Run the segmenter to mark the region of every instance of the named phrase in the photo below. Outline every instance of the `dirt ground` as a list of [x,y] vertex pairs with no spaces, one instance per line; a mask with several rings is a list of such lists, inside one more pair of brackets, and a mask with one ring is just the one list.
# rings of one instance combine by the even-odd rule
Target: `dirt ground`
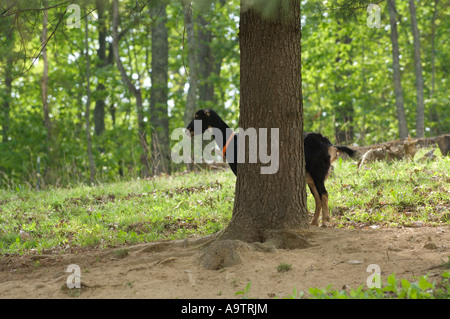
[[[428,274],[432,280],[438,279],[444,270],[440,265],[450,257],[450,226],[434,227],[370,229],[358,230],[312,227],[304,233],[315,246],[306,249],[280,250],[273,252],[250,251],[243,253],[241,264],[216,270],[205,270],[199,264],[199,250],[184,246],[185,242],[179,241],[176,246],[165,243],[129,246],[127,251],[114,249],[82,251],[60,255],[42,255],[15,257],[3,257],[0,261],[0,298],[190,298],[241,298],[234,293],[243,289],[251,281],[251,288],[247,297],[256,298],[266,298],[283,297],[293,292],[294,286],[299,291],[306,291],[311,287],[325,288],[331,283],[336,290],[345,287],[355,288],[366,283],[369,273],[366,268],[372,263],[380,266],[382,283],[386,283],[387,277],[394,272],[397,278],[411,279],[416,276]],[[81,276],[81,289],[67,289],[67,278],[72,274],[65,271],[70,264],[79,265]],[[284,273],[276,270],[280,263],[292,264],[291,270]],[[189,239],[188,244],[197,240]]]

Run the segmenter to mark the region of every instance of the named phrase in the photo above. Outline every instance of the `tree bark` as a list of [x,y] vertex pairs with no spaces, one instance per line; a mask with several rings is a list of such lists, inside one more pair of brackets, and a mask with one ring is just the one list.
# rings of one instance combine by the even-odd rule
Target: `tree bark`
[[87,151],[89,163],[90,179],[90,185],[94,185],[95,171],[95,165],[92,152],[91,132],[90,121],[90,108],[91,100],[90,77],[90,63],[89,46],[88,42],[89,38],[88,33],[88,19],[86,16],[85,21],[85,47],[86,69],[86,92],[87,98],[85,112],[86,135],[87,147]]
[[398,31],[397,33],[395,0],[388,0],[389,21],[390,21],[391,32],[390,36],[391,38],[393,58],[393,72],[394,88],[396,103],[397,114],[399,133],[400,138],[408,138],[408,131],[407,124],[404,107],[403,92],[401,82],[401,78],[399,58]]
[[436,127],[434,130],[434,135],[438,135],[442,133],[442,131],[439,119],[439,115],[437,110],[435,101],[433,100],[434,96],[435,88],[435,76],[436,72],[435,59],[435,50],[436,26],[436,22],[438,11],[437,9],[439,0],[434,0],[434,8],[433,15],[431,23],[431,64],[432,72],[431,79],[430,98],[431,104],[432,102],[431,108],[431,112],[430,116],[432,122],[436,123]]
[[[97,52],[98,60],[99,58],[98,68],[102,68],[109,64],[106,55],[106,49],[107,43],[106,41],[107,29],[105,26],[105,20],[104,16],[105,10],[105,4],[108,3],[104,0],[96,0],[96,5],[98,17],[98,34],[99,48]],[[96,101],[94,112],[94,118],[95,132],[97,136],[101,136],[105,129],[105,103],[104,98],[101,93],[100,96]],[[105,87],[103,83],[104,79],[99,76],[99,82],[96,87],[97,92],[105,92]]]
[[420,42],[418,26],[416,15],[416,10],[414,0],[409,0],[409,7],[411,18],[411,24],[414,43],[414,61],[416,78],[417,100],[416,130],[416,137],[420,138],[424,136],[424,92],[423,94],[424,86],[424,82],[423,78],[420,51]]
[[192,119],[196,108],[197,100],[198,76],[197,47],[197,43],[195,35],[195,31],[193,15],[192,9],[191,2],[188,2],[184,7],[184,13],[188,52],[189,74],[189,88],[187,96],[185,109],[184,116],[184,123],[186,127]]
[[[351,76],[351,72],[347,70],[343,71],[337,71],[335,72],[338,77],[335,86],[335,92],[336,104],[335,108],[336,120],[339,124],[335,126],[335,134],[336,142],[350,144],[353,140],[354,131],[353,127],[354,109],[352,100],[346,96],[348,88],[341,86],[341,78],[344,77],[348,80]],[[336,45],[342,44],[345,45],[350,45],[352,41],[352,37],[346,35],[336,40]],[[342,59],[340,51],[339,54],[335,61],[339,63]],[[352,61],[349,59],[343,62],[351,65]]]
[[[303,144],[303,110],[301,90],[301,47],[300,0],[290,0],[288,13],[285,17],[278,10],[273,19],[265,19],[253,8],[241,8],[240,31],[239,35],[241,55],[240,74],[241,99],[239,125],[241,129],[256,128],[279,128],[279,170],[274,174],[261,174],[262,163],[239,163],[232,220],[219,239],[237,239],[248,242],[267,242],[272,240],[273,232],[277,230],[308,228],[308,217],[306,203],[305,170]],[[249,146],[246,142],[245,153],[249,154]]]
[[132,83],[125,70],[120,59],[118,38],[119,39],[118,29],[119,23],[119,15],[118,0],[113,0],[113,48],[114,58],[121,75],[123,81],[127,87],[136,99],[137,116],[138,124],[138,130],[139,138],[142,150],[141,161],[143,166],[143,170],[142,174],[144,178],[150,176],[150,170],[151,172],[150,164],[148,158],[148,145],[146,135],[142,97],[141,90]]
[[197,18],[199,27],[197,32],[198,46],[198,61],[200,61],[198,70],[200,79],[199,80],[199,106],[203,108],[213,107],[208,103],[214,101],[214,83],[211,81],[210,76],[215,70],[216,62],[213,55],[212,48],[211,50],[212,32],[207,21],[201,14]]
[[[5,69],[4,84],[5,84],[4,89],[4,99],[2,107],[3,109],[2,137],[2,143],[7,143],[8,141],[9,127],[11,102],[12,84],[12,67],[13,69],[12,58],[13,58],[11,54],[7,54]],[[13,46],[9,46],[12,51]]]
[[168,101],[168,57],[169,55],[167,22],[166,3],[161,3],[153,8],[151,14],[156,17],[151,26],[152,49],[151,50],[152,59],[151,76],[150,109],[150,119],[152,127],[152,159],[153,173],[157,175],[164,173],[170,174],[170,151],[168,108],[167,99]]
[[[48,76],[49,66],[47,54],[47,48],[46,44],[47,38],[48,14],[48,10],[43,10],[43,26],[41,38],[41,45],[45,47],[42,49],[43,66],[44,64],[43,75],[41,81],[41,96],[43,105],[44,125],[47,131],[47,135],[46,146],[48,159],[50,159],[51,140],[52,130],[50,118],[50,108],[48,102]],[[44,2],[44,6],[47,4]]]

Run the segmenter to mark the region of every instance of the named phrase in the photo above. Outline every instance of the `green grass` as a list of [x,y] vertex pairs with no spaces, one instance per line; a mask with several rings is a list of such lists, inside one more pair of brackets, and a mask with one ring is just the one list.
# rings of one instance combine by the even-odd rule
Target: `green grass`
[[[350,291],[340,290],[334,290],[331,285],[324,289],[314,288],[309,288],[309,294],[311,299],[450,299],[450,272],[444,272],[439,281],[430,281],[428,276],[424,276],[416,278],[411,282],[405,279],[398,280],[395,276],[395,274],[391,274],[387,279],[387,283],[382,288],[367,288],[362,285],[355,289],[350,289]],[[290,298],[294,298],[291,294]]]
[[[24,254],[33,249],[40,253],[55,253],[87,248],[100,249],[165,239],[180,239],[190,236],[199,236],[214,233],[227,225],[231,217],[233,207],[235,178],[230,170],[223,172],[206,172],[98,185],[94,187],[83,186],[35,191],[23,188],[12,190],[0,190],[0,254]],[[389,163],[379,162],[371,163],[367,169],[358,170],[352,161],[336,161],[334,171],[327,183],[332,220],[331,227],[353,228],[448,225],[450,217],[450,157],[443,158],[437,149],[437,160],[429,162],[419,160],[427,150],[420,150],[413,161],[400,161]],[[308,209],[314,211],[314,199],[308,191]]]
[[[190,174],[152,179],[101,185],[94,187],[81,186],[68,189],[52,189],[38,192],[29,190],[11,191],[0,190],[0,251],[4,254],[26,253],[32,249],[42,252],[49,250],[56,252],[77,248],[91,247],[106,248],[142,242],[149,242],[164,239],[176,239],[213,233],[223,228],[230,221],[233,204],[235,178],[231,172],[218,174],[205,172],[200,174]],[[29,234],[29,238],[20,237],[21,230]]]
[[[437,160],[429,162],[419,160],[427,150],[420,150],[415,157],[415,161],[373,162],[358,171],[353,162],[349,161],[338,161],[335,165],[334,174],[327,183],[327,187],[329,194],[330,209],[333,217],[332,224],[337,227],[353,228],[415,226],[432,226],[450,223],[450,157],[442,157],[439,152]],[[314,207],[314,202],[312,196],[308,194],[308,208]]]
[[[332,284],[323,289],[315,287],[309,288],[307,292],[303,291],[299,291],[294,287],[293,292],[284,296],[283,299],[450,299],[450,272],[443,272],[441,277],[436,280],[431,281],[427,276],[416,277],[411,281],[404,279],[397,279],[394,273],[387,278],[387,282],[383,287],[377,288],[368,288],[362,285],[355,289],[345,290],[339,290],[333,289]],[[239,296],[243,299],[248,299],[250,294],[251,286],[250,281],[242,291],[237,291],[234,295]]]

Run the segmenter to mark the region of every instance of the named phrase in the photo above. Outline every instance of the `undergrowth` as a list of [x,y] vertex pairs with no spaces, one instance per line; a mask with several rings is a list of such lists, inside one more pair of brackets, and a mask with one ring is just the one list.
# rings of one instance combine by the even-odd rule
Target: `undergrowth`
[[[228,170],[224,172],[200,172],[148,179],[97,185],[93,187],[80,185],[69,188],[54,188],[38,191],[22,188],[11,190],[0,190],[0,254],[49,253],[60,253],[82,249],[98,249],[166,239],[182,239],[187,237],[207,235],[223,229],[231,219],[234,197],[235,176]],[[332,215],[331,227],[346,228],[411,227],[448,225],[450,218],[450,157],[442,157],[437,149],[437,158],[432,161],[419,160],[427,150],[420,150],[413,161],[374,162],[359,170],[353,161],[336,161],[332,174],[326,183]],[[308,191],[308,211],[314,211],[314,199]]]
[[[387,278],[387,282],[383,287],[377,288],[368,288],[362,285],[355,289],[339,290],[334,289],[331,285],[323,289],[315,287],[310,288],[306,291],[298,291],[296,286],[291,293],[286,295],[281,299],[450,299],[450,272],[447,271],[442,274],[438,281],[429,279],[427,275],[415,278],[410,281],[406,279],[397,279],[394,273]],[[235,295],[244,299],[251,299],[251,283],[250,281],[242,291],[237,291]]]

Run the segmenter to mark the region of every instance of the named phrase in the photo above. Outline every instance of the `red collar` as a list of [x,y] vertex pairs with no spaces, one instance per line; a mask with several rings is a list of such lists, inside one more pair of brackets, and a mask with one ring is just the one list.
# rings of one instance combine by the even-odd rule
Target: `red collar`
[[223,148],[223,156],[225,159],[226,151],[229,145],[235,134],[235,132],[232,132],[232,133],[229,137],[224,147]]

